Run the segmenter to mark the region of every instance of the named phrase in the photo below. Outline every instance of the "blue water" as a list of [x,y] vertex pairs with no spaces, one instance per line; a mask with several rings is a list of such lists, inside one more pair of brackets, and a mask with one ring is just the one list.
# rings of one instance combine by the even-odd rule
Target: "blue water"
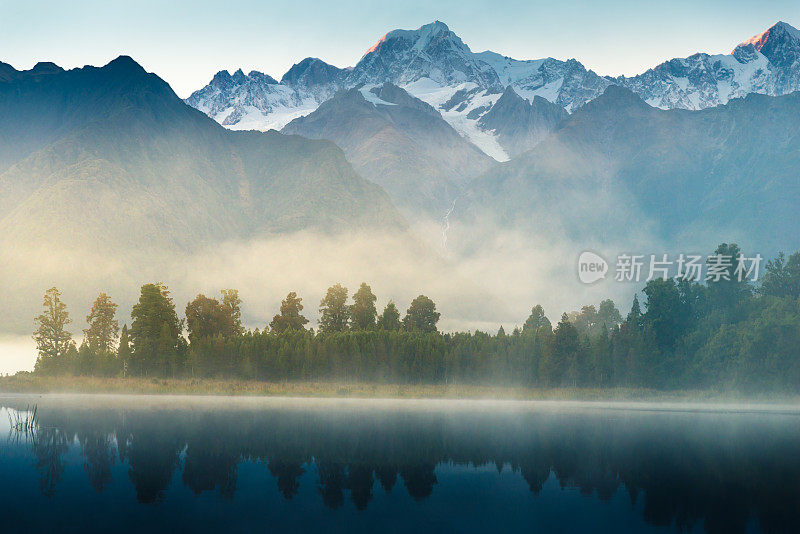
[[[800,418],[792,414],[664,412],[529,407],[525,405],[469,407],[421,403],[373,406],[369,404],[247,403],[227,399],[165,402],[149,407],[140,397],[105,399],[71,397],[38,399],[37,429],[28,437],[10,429],[6,413],[0,413],[0,524],[1,532],[227,532],[275,531],[296,532],[673,532],[800,532]],[[30,400],[0,400],[0,405],[23,412]]]

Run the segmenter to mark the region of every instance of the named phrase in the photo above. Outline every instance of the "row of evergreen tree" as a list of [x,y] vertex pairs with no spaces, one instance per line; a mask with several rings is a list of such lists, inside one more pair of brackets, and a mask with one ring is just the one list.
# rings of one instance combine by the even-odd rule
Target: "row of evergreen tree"
[[[295,292],[289,293],[267,328],[247,332],[241,322],[241,300],[236,289],[223,290],[219,299],[199,295],[185,306],[185,318],[180,320],[168,288],[160,283],[143,285],[138,303],[132,307],[130,327],[119,328],[115,303],[102,292],[90,309],[83,341],[78,348],[66,328],[71,319],[58,289],[52,287],[44,296],[44,312],[36,318],[37,373],[115,376],[214,377],[266,380],[334,380],[403,383],[463,383],[543,386],[685,388],[732,388],[738,390],[795,392],[800,384],[800,252],[786,258],[782,255],[768,263],[760,286],[735,277],[733,270],[713,282],[702,283],[678,278],[651,279],[644,289],[644,311],[637,296],[626,319],[610,299],[566,315],[553,327],[541,306],[536,305],[522,327],[508,334],[501,328],[495,335],[482,332],[442,333],[436,328],[440,317],[434,302],[423,294],[413,300],[403,319],[393,301],[379,314],[371,287],[363,282],[348,303],[348,289],[336,283],[321,300],[318,330],[308,329],[302,302]],[[738,257],[739,246],[722,244],[715,253]]]

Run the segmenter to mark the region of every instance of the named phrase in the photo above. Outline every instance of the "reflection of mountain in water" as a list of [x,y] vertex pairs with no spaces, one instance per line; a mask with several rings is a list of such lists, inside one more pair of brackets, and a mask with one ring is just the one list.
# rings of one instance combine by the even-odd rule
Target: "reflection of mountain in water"
[[621,490],[629,495],[632,508],[641,510],[646,523],[687,529],[703,527],[710,532],[742,532],[756,524],[765,531],[799,531],[800,464],[795,461],[800,450],[800,429],[795,416],[680,414],[620,412],[490,412],[445,414],[402,411],[326,411],[309,409],[261,410],[173,410],[154,412],[106,409],[74,410],[40,409],[39,432],[30,444],[44,495],[52,496],[58,491],[66,465],[78,458],[68,450],[77,450],[92,489],[102,493],[110,483],[114,462],[127,463],[130,481],[140,504],[166,501],[171,482],[178,473],[181,484],[196,494],[217,492],[223,503],[237,495],[239,468],[243,462],[263,462],[287,502],[297,498],[302,476],[315,473],[318,497],[329,509],[341,508],[349,497],[357,510],[365,510],[377,492],[401,492],[399,481],[413,500],[423,501],[437,492],[439,468],[493,466],[518,473],[537,496],[551,476],[565,489],[577,488],[583,497],[608,501]]

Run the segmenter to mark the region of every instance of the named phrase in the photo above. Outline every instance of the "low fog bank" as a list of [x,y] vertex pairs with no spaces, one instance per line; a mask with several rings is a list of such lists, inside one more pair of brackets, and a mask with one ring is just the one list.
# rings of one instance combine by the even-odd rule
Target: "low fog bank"
[[[120,325],[130,322],[130,311],[144,283],[160,281],[169,287],[181,317],[187,302],[199,293],[217,298],[222,288],[237,288],[243,300],[244,323],[249,327],[263,329],[277,312],[281,301],[292,290],[303,298],[304,312],[315,328],[319,303],[328,287],[340,282],[353,293],[361,282],[368,282],[377,296],[379,312],[392,299],[403,314],[413,298],[422,293],[433,299],[442,315],[439,328],[446,331],[478,329],[495,333],[501,324],[507,331],[523,324],[533,306],[541,303],[554,323],[563,312],[578,309],[584,304],[597,304],[604,298],[614,298],[624,314],[638,285],[613,283],[613,271],[605,280],[592,285],[581,284],[577,275],[577,257],[585,249],[575,243],[505,231],[488,237],[478,250],[457,258],[453,251],[433,244],[427,247],[411,242],[407,236],[368,232],[334,236],[308,232],[221,243],[190,253],[180,254],[164,250],[91,252],[76,245],[5,247],[0,251],[0,278],[6,281],[0,289],[0,333],[6,336],[0,351],[14,355],[26,345],[6,340],[28,338],[33,329],[33,319],[41,310],[43,291],[54,285],[61,289],[73,321],[70,330],[80,340],[90,305],[101,290],[119,304],[118,317]],[[0,373],[18,369],[17,358],[2,358]]]
[[30,335],[16,335],[0,334],[0,375],[7,374],[13,374],[19,371],[32,371],[36,358],[36,347],[34,342]]
[[800,416],[800,402],[789,402],[783,398],[754,402],[731,399],[716,399],[683,397],[679,399],[666,397],[650,400],[573,400],[474,398],[389,398],[257,396],[182,395],[178,394],[161,395],[92,393],[0,394],[0,407],[24,411],[35,404],[39,409],[46,408],[97,411],[98,407],[107,410],[123,409],[127,412],[145,412],[157,409],[186,410],[203,409],[224,412],[246,411],[250,409],[283,411],[288,410],[317,411],[350,415],[356,412],[471,414],[514,414],[537,413],[593,414],[623,411],[630,415],[651,413],[672,414],[703,414],[736,415],[763,414]]

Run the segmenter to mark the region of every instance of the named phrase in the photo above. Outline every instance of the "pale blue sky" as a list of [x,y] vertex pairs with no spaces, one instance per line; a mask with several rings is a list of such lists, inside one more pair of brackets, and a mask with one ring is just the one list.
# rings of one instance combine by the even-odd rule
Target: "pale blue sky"
[[414,0],[371,2],[352,0],[325,2],[302,0],[121,1],[117,0],[19,1],[0,0],[0,60],[22,69],[47,59],[67,68],[102,63],[126,53],[169,82],[182,97],[204,85],[218,69],[257,69],[278,78],[294,63],[307,56],[315,56],[341,67],[355,64],[366,49],[391,28],[414,28],[436,19],[446,22],[475,52],[490,49],[522,60],[550,56],[563,59],[574,57],[601,74],[635,74],[671,57],[682,57],[695,52],[727,53],[738,43],[781,19],[800,28],[800,3],[796,0],[773,0],[767,3],[737,0],[714,0],[703,2],[684,0],[633,2],[618,0],[599,2],[568,0],[543,2],[534,0]]

